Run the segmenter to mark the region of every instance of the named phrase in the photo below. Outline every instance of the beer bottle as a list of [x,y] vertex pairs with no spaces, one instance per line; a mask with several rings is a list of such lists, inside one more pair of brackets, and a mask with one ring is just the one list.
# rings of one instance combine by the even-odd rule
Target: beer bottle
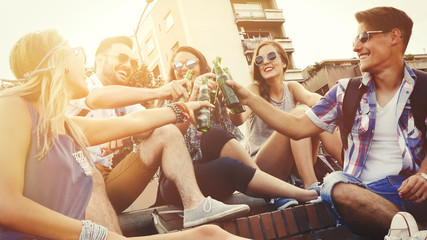
[[[210,128],[210,108],[208,107],[203,107],[195,111],[195,116],[196,120],[197,130],[203,132],[207,132]],[[207,79],[208,78],[204,77],[202,79],[202,83],[199,90],[198,101],[210,101],[210,96],[209,89],[207,83]]]
[[243,108],[239,100],[231,87],[226,84],[226,81],[230,79],[228,75],[224,72],[220,65],[221,58],[217,56],[216,60],[213,61],[215,74],[217,75],[217,82],[222,93],[223,97],[225,100],[227,108],[228,108],[234,113],[240,113],[242,108]]
[[[189,80],[189,81],[191,85],[192,80],[193,72],[191,69],[188,69],[186,73],[185,79]],[[182,96],[176,101],[179,102],[184,102],[185,100],[183,96]],[[191,94],[191,92],[188,93]]]
[[[234,114],[238,114],[246,111],[244,106],[240,104],[238,107],[231,109],[232,113]],[[223,69],[226,74],[227,74],[231,81],[232,80],[233,82],[233,79],[229,70],[228,67],[224,67]]]

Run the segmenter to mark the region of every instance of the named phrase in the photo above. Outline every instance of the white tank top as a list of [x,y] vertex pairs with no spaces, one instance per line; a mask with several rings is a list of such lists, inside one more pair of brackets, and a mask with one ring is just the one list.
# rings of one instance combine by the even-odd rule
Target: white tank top
[[377,102],[376,107],[376,113],[375,128],[372,142],[369,151],[365,166],[360,176],[360,180],[367,184],[384,178],[390,175],[398,175],[401,170],[405,168],[398,143],[398,116],[396,116],[398,95],[399,91],[397,91],[395,95],[384,107],[380,107]]

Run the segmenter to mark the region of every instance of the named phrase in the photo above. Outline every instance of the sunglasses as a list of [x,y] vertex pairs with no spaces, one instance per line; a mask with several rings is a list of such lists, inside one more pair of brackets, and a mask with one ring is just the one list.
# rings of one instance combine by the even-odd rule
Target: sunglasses
[[193,69],[196,65],[199,60],[197,59],[189,59],[184,63],[181,62],[177,61],[179,62],[174,62],[172,65],[175,70],[176,71],[180,71],[184,64],[185,64],[185,66],[189,69]]
[[86,55],[84,50],[83,47],[74,47],[76,48],[71,48],[71,49],[76,56],[82,59],[85,64],[86,64]]
[[264,64],[265,60],[266,57],[268,61],[271,62],[275,61],[277,58],[277,53],[275,52],[270,52],[265,56],[263,56],[259,55],[255,57],[254,64],[257,66],[262,66]]
[[116,53],[105,53],[103,54],[109,55],[116,56],[119,62],[124,63],[128,62],[129,61],[132,66],[134,64],[137,63],[137,60],[132,58],[128,55],[124,53],[114,54]]
[[382,31],[364,31],[360,33],[355,39],[353,43],[353,46],[355,46],[355,44],[359,41],[361,42],[359,43],[365,44],[369,39],[370,34],[385,33]]

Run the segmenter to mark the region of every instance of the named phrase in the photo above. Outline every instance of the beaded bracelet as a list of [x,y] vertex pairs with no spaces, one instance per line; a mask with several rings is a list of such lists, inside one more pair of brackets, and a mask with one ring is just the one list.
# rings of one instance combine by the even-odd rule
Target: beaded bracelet
[[105,240],[107,239],[108,231],[105,227],[94,223],[89,220],[82,220],[83,225],[82,226],[81,234],[80,235],[79,240]]
[[184,122],[186,122],[190,119],[189,110],[186,104],[182,102],[178,102],[174,104],[177,105],[181,110],[182,117]]
[[182,107],[179,107],[177,103],[169,103],[171,104],[167,104],[166,107],[170,107],[175,113],[176,115],[176,119],[175,123],[182,123],[186,122],[189,118],[189,117],[188,113],[182,111],[181,108]]

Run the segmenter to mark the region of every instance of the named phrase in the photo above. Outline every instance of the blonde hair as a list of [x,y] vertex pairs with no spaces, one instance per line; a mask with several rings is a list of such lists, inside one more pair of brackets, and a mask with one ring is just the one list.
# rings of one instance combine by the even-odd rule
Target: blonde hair
[[[61,120],[65,118],[65,126],[68,133],[73,139],[76,145],[89,157],[85,148],[88,144],[87,140],[79,127],[72,122],[70,118],[65,115],[66,109],[69,103],[65,88],[65,57],[66,51],[70,48],[64,42],[63,38],[54,30],[48,30],[41,32],[29,33],[20,39],[11,50],[9,61],[10,61],[10,67],[16,78],[21,79],[27,79],[22,84],[11,88],[5,89],[0,92],[0,97],[5,96],[22,96],[28,100],[36,102],[36,107],[39,114],[39,120],[36,128],[37,138],[37,145],[40,150],[35,159],[41,160],[47,153],[51,147],[54,139],[58,136]],[[46,69],[43,71],[34,71],[38,69]]]

